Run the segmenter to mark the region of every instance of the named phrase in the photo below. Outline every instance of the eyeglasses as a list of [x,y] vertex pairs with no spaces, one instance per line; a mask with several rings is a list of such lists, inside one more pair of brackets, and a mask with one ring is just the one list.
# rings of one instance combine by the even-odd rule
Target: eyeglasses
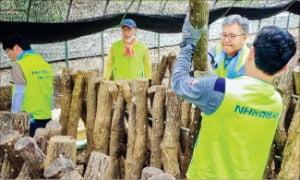
[[246,34],[237,35],[229,34],[231,35],[221,34],[221,39],[226,40],[224,39],[228,38],[228,40],[233,40],[237,37],[239,36],[243,36]]

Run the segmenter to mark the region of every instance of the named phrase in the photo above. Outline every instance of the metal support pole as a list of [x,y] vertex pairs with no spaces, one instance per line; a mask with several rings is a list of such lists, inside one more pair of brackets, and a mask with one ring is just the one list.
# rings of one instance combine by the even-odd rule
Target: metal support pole
[[65,52],[65,57],[66,67],[69,68],[69,54],[68,41],[66,41],[64,42]]
[[100,72],[104,72],[104,60],[105,62],[104,53],[105,55],[104,48],[104,31],[102,31],[100,35],[101,37],[101,55],[102,65],[101,63],[102,67],[101,66],[102,71]]

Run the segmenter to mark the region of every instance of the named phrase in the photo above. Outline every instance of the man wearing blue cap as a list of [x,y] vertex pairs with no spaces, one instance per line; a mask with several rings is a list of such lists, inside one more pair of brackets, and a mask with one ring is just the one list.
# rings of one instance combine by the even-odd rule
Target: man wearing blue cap
[[151,78],[151,63],[149,57],[149,51],[147,46],[141,41],[136,38],[137,26],[135,22],[131,19],[125,19],[121,24],[122,39],[117,41],[113,43],[110,49],[108,56],[106,60],[106,64],[104,70],[104,76],[105,80],[115,80],[115,81],[120,79],[131,80],[138,78]]

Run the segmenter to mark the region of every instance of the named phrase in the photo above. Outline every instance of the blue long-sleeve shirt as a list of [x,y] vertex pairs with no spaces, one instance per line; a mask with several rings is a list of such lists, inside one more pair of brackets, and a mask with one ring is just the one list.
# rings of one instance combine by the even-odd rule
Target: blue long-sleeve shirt
[[172,77],[172,83],[171,83],[173,91],[177,93],[180,96],[194,104],[199,108],[206,114],[211,114],[217,110],[221,103],[224,97],[225,87],[225,79],[215,76],[211,76],[196,78],[191,77],[189,73],[192,62],[192,54],[194,49],[192,45],[190,43],[184,47],[180,49],[180,52],[175,64]]

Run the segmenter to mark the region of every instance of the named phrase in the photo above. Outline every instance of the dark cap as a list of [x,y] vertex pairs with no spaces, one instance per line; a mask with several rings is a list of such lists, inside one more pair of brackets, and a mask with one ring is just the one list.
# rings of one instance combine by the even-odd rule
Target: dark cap
[[122,29],[124,26],[125,26],[135,29],[137,28],[137,26],[135,22],[131,19],[125,19],[121,24]]

